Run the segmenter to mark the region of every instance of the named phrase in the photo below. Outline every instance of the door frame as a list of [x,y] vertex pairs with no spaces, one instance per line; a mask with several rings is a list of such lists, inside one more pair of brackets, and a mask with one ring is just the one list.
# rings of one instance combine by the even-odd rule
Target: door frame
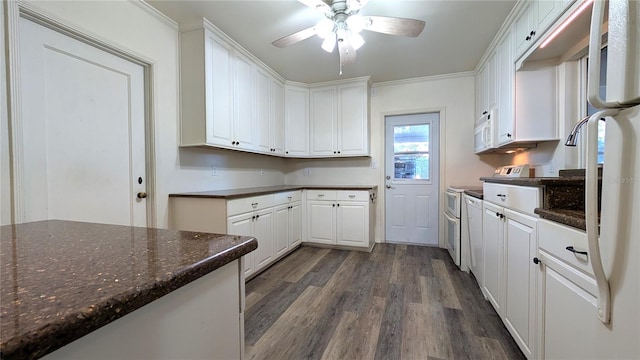
[[[446,107],[431,107],[429,108],[423,108],[407,110],[391,111],[381,113],[381,131],[380,138],[382,146],[381,147],[383,152],[381,158],[386,160],[386,118],[392,116],[413,115],[427,113],[439,113],[439,163],[437,168],[439,181],[438,190],[438,197],[439,201],[438,212],[438,246],[445,249],[444,228],[445,224],[444,213],[444,195],[446,175],[444,166],[446,155]],[[382,234],[386,234],[386,203],[385,174],[386,164],[383,164],[379,173],[379,182],[382,193],[381,200],[378,206],[381,210],[381,218],[383,226],[380,230]],[[386,237],[384,241],[386,244]]]
[[24,168],[24,153],[22,141],[15,141],[23,138],[22,124],[23,120],[22,111],[20,64],[19,20],[23,18],[123,59],[142,66],[144,74],[145,146],[145,165],[146,191],[148,195],[146,199],[146,217],[147,227],[156,227],[157,222],[156,213],[156,173],[153,100],[152,84],[153,74],[153,61],[87,31],[48,14],[31,4],[25,2],[7,1],[5,11],[7,41],[6,45],[8,53],[7,62],[8,104],[9,148],[9,163],[11,183],[11,224],[24,222],[24,193],[29,190],[23,188]]

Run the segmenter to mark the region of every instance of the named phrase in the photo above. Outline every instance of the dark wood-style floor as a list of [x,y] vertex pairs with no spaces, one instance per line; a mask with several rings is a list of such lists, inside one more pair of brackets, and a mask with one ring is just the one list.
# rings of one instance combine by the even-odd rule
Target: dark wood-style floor
[[302,247],[247,283],[245,323],[246,359],[495,359],[525,359],[490,304],[484,299],[472,275],[458,271],[445,249],[405,245],[377,244],[371,253],[345,251]]

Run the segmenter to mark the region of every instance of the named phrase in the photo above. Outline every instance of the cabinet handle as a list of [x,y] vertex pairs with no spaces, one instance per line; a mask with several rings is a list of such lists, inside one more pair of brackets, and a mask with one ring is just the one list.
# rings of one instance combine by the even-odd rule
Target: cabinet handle
[[483,111],[482,114],[482,115],[486,115],[488,112],[487,111]]
[[540,258],[534,257],[533,259],[533,263],[536,264],[538,264],[542,262],[538,259]]
[[288,196],[287,199],[290,200],[292,199],[292,196]]
[[318,194],[317,197],[323,197],[326,195],[322,194]]
[[575,247],[571,246],[567,246],[566,249],[567,250],[573,253],[578,254],[584,255],[588,255],[589,254],[585,251],[580,251],[573,248]]
[[254,203],[253,203],[250,205],[254,208],[256,208],[258,204],[258,202]]
[[355,195],[349,195],[349,198],[354,198],[357,196]]
[[498,194],[495,196],[499,197],[504,200],[507,196],[508,195],[502,194]]

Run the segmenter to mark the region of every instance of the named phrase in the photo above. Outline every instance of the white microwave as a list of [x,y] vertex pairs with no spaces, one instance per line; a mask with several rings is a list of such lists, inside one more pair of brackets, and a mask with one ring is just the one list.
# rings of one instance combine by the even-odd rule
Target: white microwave
[[474,153],[479,154],[495,148],[494,133],[495,119],[497,115],[497,110],[493,109],[482,116],[476,125],[474,133]]

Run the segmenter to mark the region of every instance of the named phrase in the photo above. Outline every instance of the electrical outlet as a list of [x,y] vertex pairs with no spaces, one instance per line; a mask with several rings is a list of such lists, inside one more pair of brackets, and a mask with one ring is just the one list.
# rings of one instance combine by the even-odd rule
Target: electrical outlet
[[218,176],[218,169],[215,165],[211,165],[211,176]]
[[305,168],[303,172],[303,173],[305,176],[309,176],[311,173],[311,169],[309,168]]
[[260,170],[260,175],[263,176],[265,175],[265,170],[263,169]]
[[372,160],[370,166],[373,169],[377,169],[378,167],[378,166],[377,162]]

